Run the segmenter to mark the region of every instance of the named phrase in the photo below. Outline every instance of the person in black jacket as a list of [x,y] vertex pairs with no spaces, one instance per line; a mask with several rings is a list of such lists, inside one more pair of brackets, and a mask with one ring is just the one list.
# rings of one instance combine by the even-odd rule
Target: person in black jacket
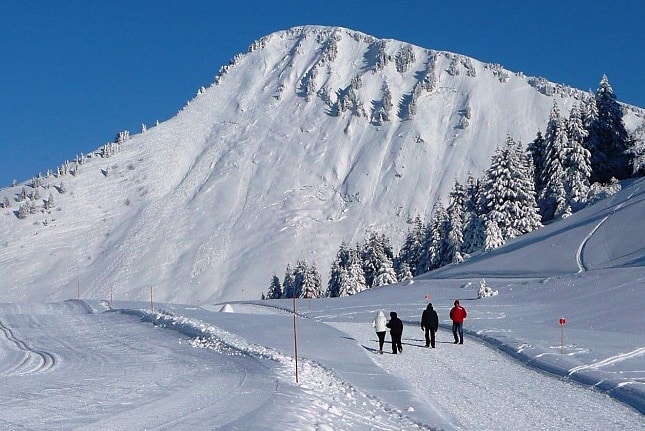
[[425,347],[430,347],[435,348],[435,334],[438,329],[439,323],[437,314],[433,307],[432,303],[428,303],[427,308],[423,311],[421,321],[421,329],[425,331],[425,337],[426,343]]
[[403,329],[403,323],[397,316],[397,312],[391,312],[390,315],[391,318],[386,325],[390,329],[390,333],[392,341],[393,354],[402,353],[402,343],[401,341]]

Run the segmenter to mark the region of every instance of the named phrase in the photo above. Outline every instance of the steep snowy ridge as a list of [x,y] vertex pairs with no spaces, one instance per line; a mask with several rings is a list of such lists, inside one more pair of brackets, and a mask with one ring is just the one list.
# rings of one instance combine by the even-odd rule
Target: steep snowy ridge
[[[255,42],[247,53],[236,56],[229,65],[223,67],[211,88],[204,89],[174,117],[127,140],[108,158],[93,154],[80,165],[77,174],[44,178],[38,192],[44,200],[52,192],[57,207],[17,219],[15,198],[23,187],[32,192],[31,181],[1,191],[0,198],[9,197],[13,203],[0,216],[0,264],[5,301],[37,299],[58,300],[74,296],[105,297],[111,292],[120,299],[147,299],[152,286],[158,300],[189,302],[257,298],[267,289],[272,271],[281,276],[287,263],[303,258],[316,263],[324,277],[342,239],[350,243],[361,240],[368,229],[384,230],[397,246],[411,216],[429,213],[436,200],[445,199],[455,179],[464,180],[469,172],[478,177],[488,165],[495,147],[502,144],[508,135],[527,144],[544,127],[554,102],[566,113],[585,93],[456,54],[429,50],[392,40],[381,40],[349,29],[309,26],[275,33]],[[643,123],[643,110],[631,107],[624,118],[629,131]]]

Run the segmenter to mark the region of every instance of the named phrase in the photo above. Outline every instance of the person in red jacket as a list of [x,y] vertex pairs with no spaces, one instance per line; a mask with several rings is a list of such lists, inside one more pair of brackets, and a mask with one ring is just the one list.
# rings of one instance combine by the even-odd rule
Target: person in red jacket
[[461,306],[459,300],[454,300],[454,307],[450,311],[450,319],[453,321],[452,330],[454,338],[454,344],[463,344],[463,320],[467,317],[467,313],[466,309]]

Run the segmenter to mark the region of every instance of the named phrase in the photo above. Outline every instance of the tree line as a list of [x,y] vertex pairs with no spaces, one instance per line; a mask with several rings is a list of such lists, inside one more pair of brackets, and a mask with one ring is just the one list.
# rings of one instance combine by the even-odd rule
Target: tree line
[[481,178],[468,177],[464,185],[456,180],[450,193],[447,208],[439,199],[427,221],[418,215],[412,220],[398,255],[394,254],[389,240],[384,234],[372,232],[363,242],[352,247],[342,242],[330,269],[330,276],[326,289],[322,285],[321,278],[316,266],[300,260],[293,269],[288,264],[282,281],[274,274],[267,294],[261,296],[268,299],[289,298],[335,297],[353,295],[369,288],[405,281],[418,275],[449,264],[462,262],[474,253],[498,248],[511,239],[540,228],[547,223],[565,218],[588,205],[619,190],[618,181],[641,173],[642,147],[637,146],[635,139],[629,137],[623,122],[623,113],[607,77],[603,76],[595,94],[574,105],[566,118],[556,104],[552,107],[545,132],[539,132],[526,148],[509,136],[503,144],[495,150],[489,167]]

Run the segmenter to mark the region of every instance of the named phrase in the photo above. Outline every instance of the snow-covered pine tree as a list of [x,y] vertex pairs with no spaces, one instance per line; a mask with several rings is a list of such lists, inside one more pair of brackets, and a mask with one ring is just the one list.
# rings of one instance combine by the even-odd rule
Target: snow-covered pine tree
[[413,278],[413,274],[408,264],[407,263],[403,263],[399,269],[397,275],[397,279],[401,282],[414,279]]
[[634,165],[634,174],[640,177],[645,176],[645,120],[643,120],[640,126],[635,130],[630,138],[634,144],[633,143]]
[[306,271],[305,269],[301,290],[299,297],[302,298],[319,298],[323,297],[322,281],[319,273],[317,269],[315,263],[310,266],[306,266]]
[[466,213],[464,216],[465,221],[463,235],[462,251],[467,254],[471,254],[484,248],[485,240],[486,236],[484,223],[482,217],[484,212],[481,206],[484,202],[482,181],[469,175],[466,182]]
[[533,184],[528,167],[528,162],[524,155],[521,144],[517,143],[509,136],[504,147],[497,149],[493,155],[490,168],[486,172],[486,178],[484,186],[485,225],[487,234],[486,249],[498,243],[497,234],[499,228],[499,234],[504,242],[535,229],[540,226],[537,206],[535,200]]
[[351,261],[351,252],[344,240],[342,241],[335,259],[332,263],[327,289],[326,296],[331,297],[336,297],[340,296],[341,285],[342,279],[341,275],[343,270],[347,270],[349,268]]
[[542,220],[546,222],[556,218],[562,218],[571,213],[571,207],[568,201],[568,193],[566,189],[565,167],[563,164],[567,154],[569,145],[569,139],[567,134],[566,125],[560,114],[559,110],[555,103],[550,114],[550,118],[547,127],[545,137],[546,150],[544,163],[542,172],[540,173],[541,181],[544,186],[539,197],[539,205],[542,216]]
[[569,194],[568,199],[573,211],[577,211],[585,207],[590,185],[591,169],[590,152],[584,147],[588,134],[584,126],[581,113],[577,105],[574,105],[570,112],[569,118],[567,122],[567,130],[569,141],[569,146],[567,151],[565,164],[566,170],[565,174],[568,184],[567,190]]
[[466,222],[464,226],[462,250],[464,254],[464,257],[484,248],[485,240],[486,239],[485,226],[482,217],[471,211],[466,212]]
[[395,60],[396,68],[399,73],[403,73],[407,72],[411,64],[414,63],[415,59],[414,51],[410,45],[405,45],[397,54]]
[[332,263],[330,270],[330,275],[328,281],[327,289],[325,295],[327,297],[338,297],[340,290],[340,286],[342,279],[342,271],[346,268],[342,268],[339,263],[339,262],[337,257]]
[[421,93],[421,87],[418,82],[414,87],[410,95],[408,100],[407,113],[404,118],[411,119],[416,115],[417,111],[417,102],[419,97]]
[[282,288],[282,286],[278,277],[274,274],[272,275],[271,282],[266,297],[268,299],[278,299],[282,298],[283,293]]
[[427,221],[424,225],[423,230],[423,234],[421,243],[421,247],[416,272],[412,273],[416,276],[428,272],[431,268],[429,251],[432,237],[432,231],[431,222]]
[[448,228],[448,215],[440,199],[434,206],[430,222],[427,224],[425,234],[423,245],[423,253],[420,265],[422,268],[422,272],[427,272],[440,267],[446,264],[446,255]]
[[504,245],[505,241],[503,237],[502,232],[500,228],[495,220],[502,218],[496,214],[495,215],[496,211],[492,211],[489,215],[489,217],[486,221],[485,234],[486,235],[485,240],[484,250],[489,251],[495,249]]
[[374,102],[372,118],[373,123],[380,125],[391,120],[391,111],[393,107],[392,97],[390,89],[388,84],[384,81],[382,88],[382,98],[380,102]]
[[542,174],[543,174],[546,155],[546,142],[541,132],[539,130],[535,139],[528,144],[527,151],[532,162],[533,168],[533,178],[534,186],[537,196],[540,195],[544,187]]
[[418,214],[413,220],[411,228],[409,228],[404,242],[400,250],[397,258],[395,267],[400,277],[404,265],[407,265],[412,275],[419,274],[419,264],[423,251],[423,244],[425,227],[421,218]]
[[44,208],[47,210],[55,207],[55,205],[54,198],[52,193],[50,193],[48,198],[44,203]]
[[459,263],[464,260],[462,248],[464,240],[463,235],[466,222],[466,209],[467,195],[464,187],[456,179],[450,195],[450,201],[447,210],[448,224],[445,263]]
[[436,74],[435,74],[437,62],[438,62],[437,54],[431,54],[428,62],[426,68],[425,75],[420,82],[421,88],[426,91],[432,93],[436,89],[438,80]]
[[450,62],[447,70],[446,70],[448,74],[452,76],[456,76],[460,74],[458,64],[459,66],[459,60],[458,56],[453,54],[451,58],[450,57]]
[[381,233],[380,238],[380,242],[382,246],[385,256],[388,260],[393,261],[394,259],[394,253],[389,238],[383,233]]
[[380,268],[388,262],[390,267],[392,266],[393,254],[389,241],[385,235],[372,232],[367,240],[364,244],[360,254],[362,262],[362,266],[365,278],[366,285],[370,287],[374,286],[374,281],[379,272]]
[[298,260],[294,269],[293,274],[294,278],[293,289],[293,297],[299,298],[303,297],[303,290],[305,282],[309,268],[306,260]]
[[376,43],[376,61],[374,67],[374,72],[378,72],[384,69],[388,63],[390,58],[385,51],[386,46],[386,42],[383,40],[378,40]]
[[294,272],[291,268],[290,264],[287,264],[282,284],[283,288],[283,298],[293,298],[295,294],[295,281]]
[[127,130],[123,130],[118,133],[115,138],[114,143],[118,144],[122,144],[123,143],[129,139],[129,131]]
[[533,171],[532,162],[519,141],[515,141],[508,136],[507,143],[516,171],[517,192],[515,201],[517,214],[513,222],[513,230],[520,236],[542,227],[541,217],[537,203],[533,179]]
[[372,286],[373,287],[388,285],[397,283],[397,276],[395,271],[393,267],[392,259],[387,259],[380,262],[380,266],[378,270]]
[[367,289],[367,285],[365,280],[364,273],[361,262],[358,249],[352,249],[350,252],[350,261],[347,269],[343,268],[341,269],[338,296],[349,296],[363,291]]
[[[584,127],[589,133],[593,125],[598,119],[598,111],[595,99],[595,94],[591,92],[589,93],[585,93],[580,104],[580,112]],[[587,135],[587,142],[589,138]]]
[[28,202],[23,202],[20,206],[17,213],[17,217],[20,219],[25,219],[30,213],[30,206]]
[[620,180],[630,177],[633,171],[633,153],[630,148],[630,140],[623,122],[623,111],[616,99],[613,89],[608,80],[607,76],[603,75],[595,95],[595,102],[597,110],[597,119],[592,123],[587,147],[591,154],[592,177],[591,182],[599,182],[606,183],[613,177]]
[[22,202],[26,200],[27,198],[27,192],[25,187],[23,186],[20,193],[18,194],[17,198],[18,202]]

